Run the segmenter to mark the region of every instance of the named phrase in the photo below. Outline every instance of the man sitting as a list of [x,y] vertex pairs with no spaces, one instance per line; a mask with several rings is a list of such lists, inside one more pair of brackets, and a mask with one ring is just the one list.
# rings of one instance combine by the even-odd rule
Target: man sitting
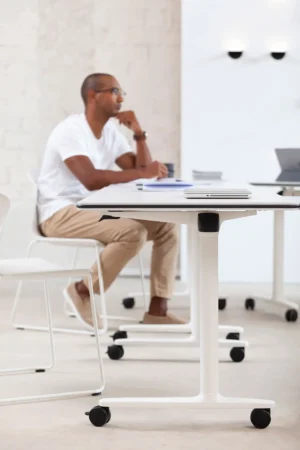
[[[151,272],[151,300],[148,312],[144,314],[143,322],[149,324],[179,324],[185,321],[167,312],[167,302],[172,294],[176,268],[178,239],[175,225],[144,220],[112,219],[100,220],[98,211],[84,211],[76,208],[76,202],[85,197],[92,191],[114,184],[130,182],[142,178],[167,177],[167,168],[159,162],[152,160],[146,141],[146,136],[133,111],[120,112],[125,93],[112,75],[95,73],[86,77],[81,88],[81,94],[85,107],[85,113],[70,116],[57,125],[48,139],[38,182],[39,199],[38,204],[40,228],[44,235],[50,237],[77,238],[92,238],[104,243],[105,247],[100,256],[105,291],[107,290],[124,266],[140,251],[147,240],[153,241]],[[72,303],[77,312],[85,322],[92,325],[92,318],[87,280],[70,284],[64,291],[65,298]],[[125,137],[118,131],[113,118],[133,131],[136,144],[136,154],[132,151]],[[96,262],[91,269],[94,289],[96,293],[100,293],[97,266]],[[112,170],[115,163],[123,170]]]

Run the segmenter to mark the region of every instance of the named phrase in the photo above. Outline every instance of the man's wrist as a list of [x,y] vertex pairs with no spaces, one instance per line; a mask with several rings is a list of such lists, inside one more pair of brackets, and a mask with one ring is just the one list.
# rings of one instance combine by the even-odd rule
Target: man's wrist
[[134,136],[133,137],[135,141],[145,141],[147,139],[147,135],[146,131],[141,130],[139,133],[134,133]]
[[147,167],[141,166],[140,167],[136,169],[138,174],[138,178],[144,178],[145,168]]
[[136,126],[136,127],[132,129],[133,133],[138,135],[143,133],[143,129],[139,126]]

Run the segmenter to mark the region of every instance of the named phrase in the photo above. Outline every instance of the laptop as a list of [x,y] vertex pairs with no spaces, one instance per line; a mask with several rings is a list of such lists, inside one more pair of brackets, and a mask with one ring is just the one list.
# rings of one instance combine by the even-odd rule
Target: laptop
[[275,181],[294,182],[300,182],[300,148],[279,148],[274,150],[281,168],[281,172]]
[[247,199],[251,198],[252,192],[246,187],[239,185],[235,185],[227,183],[207,183],[199,184],[193,187],[188,188],[184,190],[184,194],[185,198],[190,199],[203,199],[207,198],[212,199]]

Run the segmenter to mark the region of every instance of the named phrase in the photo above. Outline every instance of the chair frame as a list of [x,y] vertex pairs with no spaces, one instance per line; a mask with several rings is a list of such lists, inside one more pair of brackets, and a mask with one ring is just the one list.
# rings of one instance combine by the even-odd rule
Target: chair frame
[[[32,367],[9,368],[0,370],[0,375],[5,375],[20,374],[36,372],[44,372],[53,368],[55,364],[56,359],[54,341],[54,332],[51,307],[48,290],[47,280],[54,278],[81,277],[87,277],[90,294],[91,307],[94,327],[92,327],[95,339],[100,378],[100,386],[94,389],[89,389],[82,391],[65,392],[54,394],[28,396],[24,397],[5,398],[0,400],[0,405],[35,402],[39,401],[69,398],[90,395],[99,395],[103,391],[105,384],[103,365],[100,344],[100,337],[98,331],[97,311],[93,287],[92,276],[90,270],[84,269],[65,269],[55,265],[51,270],[33,270],[29,266],[27,271],[25,265],[33,260],[33,258],[24,258],[21,261],[26,270],[18,271],[15,270],[10,272],[9,269],[5,270],[5,260],[0,261],[4,266],[3,273],[0,273],[0,280],[43,280],[48,325],[44,330],[49,332],[51,361],[48,365],[37,365]],[[0,193],[0,225],[3,224],[9,210],[10,204],[9,199],[4,195]],[[99,296],[102,298],[103,313],[106,315],[105,303],[103,294]],[[7,260],[10,261],[20,262],[20,259],[16,259]],[[44,262],[48,262],[45,260],[37,260]]]
[[[32,223],[32,230],[34,238],[29,244],[26,257],[30,257],[33,249],[36,245],[46,243],[56,246],[69,247],[75,247],[74,257],[72,263],[72,269],[75,269],[76,264],[78,257],[78,252],[79,248],[91,248],[95,251],[100,289],[104,293],[100,297],[100,306],[99,311],[101,312],[102,326],[98,331],[99,334],[105,334],[108,330],[108,321],[132,322],[136,322],[136,318],[124,316],[107,316],[105,306],[105,294],[102,290],[104,285],[103,280],[100,258],[100,254],[105,245],[95,239],[81,238],[76,238],[46,237],[41,235],[38,223],[37,207],[35,207]],[[14,327],[20,330],[48,331],[48,328],[43,326],[35,326],[31,324],[23,323],[19,323],[16,319],[17,312],[23,285],[22,281],[20,281],[17,291],[11,314],[11,320]],[[81,320],[83,329],[78,329],[58,327],[53,328],[54,332],[91,335],[95,334],[93,328]],[[146,297],[143,266],[141,257],[139,253],[138,258],[145,309],[147,306],[148,302]],[[31,170],[28,174],[30,180],[35,190],[35,197],[37,200],[37,190],[36,185],[38,177],[38,170]],[[69,310],[64,300],[64,313],[70,317],[75,317],[73,312]],[[71,279],[67,282],[70,283]]]

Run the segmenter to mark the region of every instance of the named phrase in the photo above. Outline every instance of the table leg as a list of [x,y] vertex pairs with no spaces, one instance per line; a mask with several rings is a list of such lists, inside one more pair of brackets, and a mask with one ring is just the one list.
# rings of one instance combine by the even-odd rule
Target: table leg
[[200,409],[250,409],[255,408],[251,415],[251,420],[254,426],[261,428],[267,427],[270,422],[270,409],[275,406],[274,402],[266,400],[222,397],[219,392],[218,361],[218,307],[216,302],[218,294],[218,233],[219,215],[212,213],[199,214],[199,224],[203,220],[205,232],[200,224],[200,234],[195,235],[193,258],[194,274],[198,274],[198,279],[193,275],[192,292],[193,298],[198,301],[194,311],[198,315],[200,346],[200,391],[198,395],[192,397],[142,398],[104,398],[99,401],[99,405],[103,407],[115,406],[130,407],[159,405],[159,407],[174,405],[186,405]]
[[273,248],[273,276],[272,297],[255,296],[253,299],[246,299],[245,305],[246,309],[254,309],[255,305],[255,300],[263,301],[276,306],[283,307],[286,309],[285,317],[288,322],[293,322],[297,321],[299,307],[296,303],[286,300],[284,292],[284,210],[278,210],[274,212]]

